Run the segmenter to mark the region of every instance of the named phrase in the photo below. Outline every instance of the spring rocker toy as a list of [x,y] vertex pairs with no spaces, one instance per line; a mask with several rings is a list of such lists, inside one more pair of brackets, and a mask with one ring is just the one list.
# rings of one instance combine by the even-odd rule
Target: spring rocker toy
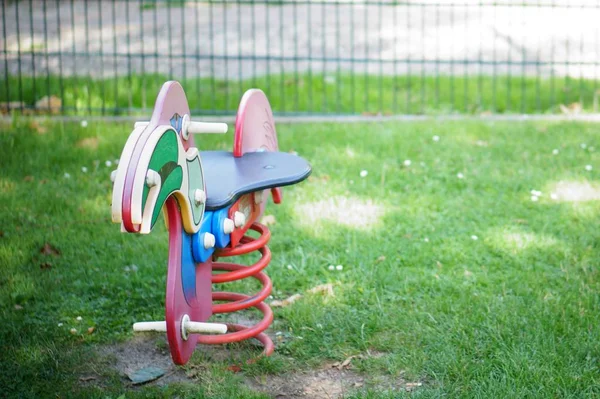
[[[309,177],[312,168],[305,160],[295,155],[278,151],[278,143],[270,104],[262,91],[255,89],[248,90],[241,99],[236,119],[233,151],[199,151],[194,144],[193,133],[227,133],[227,124],[190,121],[190,111],[184,91],[179,82],[171,81],[164,84],[158,95],[150,122],[137,122],[124,147],[117,170],[112,173],[113,188],[111,209],[113,222],[120,223],[123,232],[149,234],[164,207],[169,238],[165,320],[135,323],[133,327],[135,332],[147,331],[166,332],[172,358],[175,364],[186,364],[198,344],[221,344],[256,338],[264,345],[263,354],[269,356],[274,350],[274,343],[264,332],[273,321],[273,312],[263,301],[271,294],[272,282],[263,271],[271,259],[271,253],[267,245],[271,235],[269,229],[256,221],[263,213],[269,191],[275,203],[282,201],[281,187],[297,183]],[[254,307],[263,313],[262,321],[253,326],[212,323],[206,321],[214,314],[234,312]],[[252,295],[228,292],[212,292],[212,285],[249,278],[256,278],[262,285],[260,292]],[[260,259],[250,266],[217,261],[223,258],[256,252],[260,253]],[[246,234],[250,229],[260,234],[257,239]]]

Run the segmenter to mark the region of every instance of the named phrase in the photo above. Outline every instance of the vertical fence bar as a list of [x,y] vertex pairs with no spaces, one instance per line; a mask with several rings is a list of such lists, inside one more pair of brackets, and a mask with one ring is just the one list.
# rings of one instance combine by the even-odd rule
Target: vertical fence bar
[[98,1],[98,10],[97,8],[98,15],[99,37],[99,41],[100,55],[99,53],[100,60],[99,65],[100,63],[101,94],[101,114],[105,115],[106,104],[105,87],[104,61],[104,52],[103,48],[104,36],[102,18],[102,10],[101,1]]
[[[569,84],[570,76],[569,77],[570,69],[570,39],[568,33],[565,42],[565,56],[564,63],[566,72],[564,77],[563,98],[564,104],[567,105],[569,104],[569,96],[570,88]],[[570,5],[568,2],[565,6],[565,15],[568,17],[570,13]]]
[[87,111],[89,115],[92,108],[90,82],[92,81],[91,70],[91,56],[90,52],[89,29],[89,15],[88,2],[84,0],[84,21],[85,43],[85,54],[87,74],[87,78],[85,84],[87,100]]
[[214,113],[216,110],[216,92],[215,69],[215,54],[214,41],[215,43],[214,34],[214,8],[212,0],[209,4],[209,17],[210,21],[209,28],[210,57],[210,64],[211,94],[211,100],[212,106],[211,111]]
[[73,107],[74,111],[78,111],[78,103],[79,95],[78,84],[79,80],[76,69],[77,61],[76,45],[75,36],[76,31],[75,28],[75,13],[74,0],[71,0],[70,3],[71,37],[72,41],[72,57],[73,69],[72,71],[73,75],[71,83],[72,83],[73,97],[74,102]]
[[[525,28],[525,20],[526,19],[522,18],[521,23],[521,27],[523,31],[522,43],[521,48],[521,108],[520,110],[522,114],[525,113],[526,105],[526,71],[527,59],[526,44],[527,36]],[[522,6],[525,7],[526,5],[523,0]]]
[[285,33],[284,24],[284,16],[283,12],[285,5],[281,3],[278,8],[279,10],[279,26],[280,48],[280,81],[279,87],[281,102],[281,112],[285,112],[286,108],[285,83],[284,60],[285,60],[284,51],[284,37]]
[[116,0],[112,0],[111,4],[112,12],[112,33],[113,39],[112,43],[113,47],[113,79],[114,105],[113,112],[118,114],[119,108],[119,103],[118,90],[119,82],[118,65],[117,42],[117,31],[116,8]]
[[[180,17],[179,24],[181,31],[181,39],[180,37],[181,42],[180,53],[183,71],[182,69],[183,76],[182,79],[185,86],[187,83],[187,60],[186,41],[187,43],[186,36],[186,26],[188,25],[185,20],[187,4],[185,1],[179,8],[180,10]],[[169,21],[169,31],[171,27],[171,21]]]
[[[541,113],[541,42],[542,44],[541,38],[541,34],[538,30],[537,40],[537,44],[536,71],[536,112]],[[539,0],[537,6],[538,15],[540,15],[543,10],[541,6],[541,2]]]
[[144,7],[143,0],[139,0],[138,8],[139,20],[140,40],[141,74],[141,108],[145,110],[147,108],[146,95],[146,86],[145,53],[145,33],[144,14]]
[[[425,73],[426,59],[426,55],[423,53],[421,56],[421,77],[420,108],[420,114],[425,114]],[[425,20],[426,10],[424,2],[421,6],[421,45],[425,48]]]
[[[450,89],[450,103],[451,111],[455,111],[455,84],[454,75],[455,77],[454,68],[455,63],[454,61],[455,55],[454,50],[454,42],[452,39],[450,49],[451,53],[449,63],[450,61],[450,77],[449,81]],[[450,22],[451,36],[454,37],[455,30],[454,17],[455,5],[452,3],[449,4],[450,10]]]
[[383,114],[384,110],[383,109],[383,62],[384,64],[383,55],[383,25],[382,21],[383,17],[382,15],[384,4],[377,4],[378,12],[378,22],[379,30],[378,34],[379,38],[378,43],[378,51],[379,55],[378,60],[379,73],[378,82],[378,108],[377,112]]
[[[507,65],[508,65],[507,76],[506,82],[507,86],[506,103],[505,112],[509,112],[511,109],[511,102],[512,80],[512,67],[513,63],[512,58],[512,48],[510,43],[508,44]],[[508,30],[510,33],[513,29],[512,18],[510,18],[508,26]],[[512,8],[509,9],[512,15]]]
[[464,9],[465,41],[464,63],[463,80],[464,102],[464,112],[467,113],[469,112],[469,99],[468,94],[469,72],[469,65],[468,61],[469,47],[468,48],[469,40],[469,7],[465,5]]
[[[392,113],[395,114],[398,112],[398,93],[399,89],[398,64],[398,31],[394,28],[393,39],[393,82],[392,105]],[[392,25],[396,28],[398,25],[398,4],[392,4]]]
[[159,65],[159,54],[160,54],[159,50],[158,31],[159,31],[158,24],[158,6],[156,0],[153,9],[153,14],[152,19],[153,17],[154,37],[154,54],[153,52],[154,60],[154,66],[155,76],[154,80],[159,80],[154,83],[160,84],[160,79],[161,81],[162,76],[160,72],[160,67],[163,63],[161,62]]
[[476,101],[476,107],[478,112],[481,112],[483,107],[482,101],[483,81],[483,6],[482,2],[478,2],[478,20],[479,40],[478,63],[478,77]]
[[[128,114],[132,114],[131,113],[133,106],[132,91],[133,87],[132,80],[132,63],[131,40],[131,34],[130,32],[131,24],[129,7],[129,3],[127,0],[125,3],[125,14],[126,32],[127,54],[127,70],[128,88],[127,92],[128,96]],[[170,32],[170,29],[167,30]]]
[[36,85],[37,81],[36,72],[36,64],[35,59],[36,55],[35,46],[36,46],[35,41],[34,27],[33,12],[33,5],[32,0],[29,0],[28,4],[29,6],[29,20],[30,40],[31,42],[29,51],[31,58],[32,77],[31,80],[33,100],[35,101],[37,97],[37,89]]
[[[312,35],[309,34],[307,42],[308,52],[308,79],[309,83],[308,88],[308,112],[313,112],[313,81],[312,60],[313,62],[312,53]],[[312,16],[311,6],[310,2],[307,2],[307,30],[312,26],[311,14]]]
[[435,106],[436,110],[439,110],[440,104],[440,42],[440,8],[441,8],[440,4],[436,4],[435,8],[436,46],[435,50],[436,54],[435,59]]
[[369,9],[368,4],[365,5],[364,20],[364,33],[365,53],[364,78],[364,99],[363,112],[367,112],[368,110],[369,81],[368,73],[369,67],[369,57],[368,34],[368,13]]
[[336,50],[337,67],[336,70],[336,112],[339,113],[341,112],[340,103],[341,105],[341,88],[342,84],[341,79],[341,50],[340,27],[340,12],[339,8],[340,6],[339,3],[336,7],[335,24]]
[[297,112],[299,111],[299,90],[300,86],[299,73],[299,58],[298,35],[298,26],[299,22],[298,18],[297,1],[293,1],[293,6],[294,33],[294,54],[295,58],[294,67],[294,73],[295,91],[294,100],[294,111]]
[[237,29],[238,37],[238,79],[239,91],[238,95],[241,96],[243,92],[242,71],[242,15],[242,11],[241,9],[242,5],[240,0],[237,0],[237,23],[238,31]]
[[58,50],[58,62],[59,74],[58,78],[59,86],[59,93],[61,100],[61,114],[65,113],[64,83],[63,78],[62,50],[62,37],[61,7],[60,0],[56,0],[56,16],[57,28]]
[[21,64],[22,56],[20,34],[20,25],[19,6],[20,2],[15,4],[16,22],[16,27],[17,49],[17,58],[18,74],[18,78],[19,108],[22,113],[24,109],[23,87],[22,76],[22,68]]
[[[3,42],[3,50],[4,56],[5,86],[6,96],[5,101],[9,104],[11,100],[10,89],[10,81],[8,61],[7,31],[6,24],[7,20],[6,15],[6,6],[4,1],[0,1],[1,5],[2,12]],[[10,106],[11,105],[7,105],[7,111],[10,112]]]
[[[253,47],[252,52],[253,55],[252,60],[252,65],[253,69],[252,76],[252,87],[255,88],[257,87],[256,78],[257,80],[257,49],[256,44],[257,40],[256,31],[256,0],[251,0],[251,23],[252,39],[253,37],[252,43]],[[297,54],[297,49],[296,52]]]
[[168,64],[169,70],[168,75],[168,79],[173,79],[173,49],[172,36],[172,32],[170,28],[172,19],[171,16],[171,5],[167,2],[165,3],[167,20],[166,22],[167,28],[167,37],[168,59]]
[[200,87],[202,73],[201,72],[201,66],[200,47],[201,39],[199,27],[200,26],[199,11],[199,0],[194,0],[194,21],[196,42],[195,57],[196,75],[195,79],[196,83],[197,107],[198,111],[202,109],[202,104],[203,94]]
[[327,54],[326,49],[327,29],[326,20],[327,22],[326,13],[326,6],[325,2],[321,2],[321,14],[322,36],[322,76],[321,76],[323,91],[322,112],[325,113],[327,109],[327,92],[326,69],[326,62]]
[[[555,38],[553,34],[551,42],[550,69],[550,109],[554,109],[556,99],[555,98],[555,74],[554,70],[555,64],[554,65],[555,59]],[[556,5],[553,0],[551,7],[552,7],[552,13],[556,12]]]
[[355,36],[355,31],[354,27],[355,23],[355,15],[356,5],[352,4],[349,6],[350,12],[350,22],[349,26],[350,46],[350,73],[351,103],[351,113],[356,113],[356,97],[355,78],[356,74],[355,67],[355,54],[354,50]]
[[[492,55],[492,60],[493,64],[492,71],[492,100],[491,109],[493,113],[496,113],[498,108],[497,99],[497,67],[498,63],[497,58],[497,38],[498,34],[494,33]],[[492,5],[493,15],[493,26],[496,27],[497,25],[497,5]]]
[[407,50],[406,54],[407,62],[407,78],[406,105],[406,114],[412,114],[411,107],[411,37],[412,39],[411,30],[411,7],[409,3],[407,3],[406,8],[406,29],[407,35],[406,46]]
[[223,34],[223,40],[224,62],[224,71],[225,101],[225,110],[230,110],[229,103],[229,73],[228,69],[229,69],[228,57],[229,59],[227,27],[228,26],[227,15],[227,6],[223,1],[222,6],[222,12]]

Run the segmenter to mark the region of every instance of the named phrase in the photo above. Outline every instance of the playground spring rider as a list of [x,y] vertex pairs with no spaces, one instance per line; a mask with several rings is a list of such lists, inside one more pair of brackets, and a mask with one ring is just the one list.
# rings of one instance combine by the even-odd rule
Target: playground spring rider
[[[262,91],[254,89],[246,92],[242,98],[236,118],[233,151],[198,151],[194,144],[192,133],[225,133],[228,125],[221,123],[192,122],[185,94],[179,82],[170,81],[164,84],[157,98],[150,122],[137,122],[124,147],[117,170],[113,172],[112,221],[121,224],[123,232],[146,234],[152,230],[163,206],[168,227],[169,239],[165,321],[134,323],[134,331],[166,331],[173,362],[184,365],[191,356],[197,344],[221,344],[256,338],[264,345],[264,354],[269,355],[275,350],[272,340],[264,333],[273,320],[273,312],[263,301],[271,293],[272,283],[262,271],[270,262],[271,252],[267,246],[270,236],[269,228],[255,221],[263,214],[267,195],[270,191],[276,204],[281,201],[281,187],[297,183],[307,178],[311,171],[310,165],[303,159],[295,155],[279,152],[272,112],[268,100]],[[236,312],[251,306],[263,312],[263,320],[251,327],[234,324],[206,323],[212,314]],[[254,276],[263,286],[259,293],[251,295],[227,292],[211,292],[211,283],[221,283],[239,280]],[[261,254],[260,260],[250,266],[217,261],[216,259],[256,252]],[[259,233],[261,237],[255,238],[245,234],[249,229]],[[213,270],[226,272],[213,274]],[[225,303],[212,304],[213,300]]]

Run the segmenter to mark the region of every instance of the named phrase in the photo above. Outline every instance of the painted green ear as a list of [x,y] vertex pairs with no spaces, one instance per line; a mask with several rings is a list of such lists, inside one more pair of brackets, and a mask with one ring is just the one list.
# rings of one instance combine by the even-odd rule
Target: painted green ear
[[[195,225],[199,225],[201,223],[204,212],[205,202],[204,179],[199,155],[194,156],[191,160],[187,159],[187,167],[189,187],[188,188],[188,196],[192,212],[192,218]],[[201,190],[204,200],[202,201],[196,201],[197,190]]]
[[[161,137],[156,146],[150,160],[148,169],[152,170],[158,173],[160,177],[161,185],[154,208],[152,211],[151,226],[153,227],[161,211],[163,205],[166,200],[173,192],[182,188],[183,180],[183,172],[182,167],[178,164],[179,154],[178,138],[175,130],[169,130]],[[149,194],[149,187],[144,185],[142,201],[142,209],[145,209],[145,205]]]

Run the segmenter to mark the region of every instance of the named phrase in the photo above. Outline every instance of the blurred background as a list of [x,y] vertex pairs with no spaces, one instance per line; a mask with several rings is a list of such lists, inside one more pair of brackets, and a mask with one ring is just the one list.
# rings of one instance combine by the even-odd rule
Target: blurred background
[[600,1],[517,1],[461,1],[433,0],[396,1],[258,0],[222,1],[147,1],[22,0],[1,2],[3,39],[0,43],[0,110],[4,113],[47,113],[78,116],[99,115],[109,116],[147,114],[152,108],[156,94],[164,81],[174,78],[183,84],[194,114],[233,115],[243,92],[252,86],[265,90],[277,115],[351,115],[524,114],[573,114],[597,112]]

